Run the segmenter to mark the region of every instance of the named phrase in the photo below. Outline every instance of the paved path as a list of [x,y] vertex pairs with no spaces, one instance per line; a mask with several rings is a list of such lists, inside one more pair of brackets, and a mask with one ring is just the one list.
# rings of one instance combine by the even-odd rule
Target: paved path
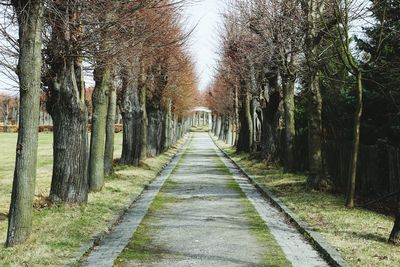
[[176,156],[171,162],[149,186],[143,193],[138,200],[128,211],[117,226],[113,229],[111,233],[104,238],[99,245],[94,248],[84,259],[81,265],[91,267],[106,267],[113,266],[115,260],[126,246],[147,212],[153,200],[166,180],[174,169],[189,143],[189,141],[178,153]]
[[292,226],[286,224],[282,215],[269,204],[245,178],[241,176],[228,159],[224,157],[206,133],[195,133],[190,146],[169,179],[172,185],[164,190],[163,194],[175,200],[162,209],[150,215],[149,226],[151,238],[151,246],[163,252],[163,257],[149,261],[130,260],[122,266],[265,266],[265,256],[269,248],[257,239],[251,231],[249,220],[245,215],[244,207],[240,200],[240,193],[229,185],[235,179],[267,225],[288,259],[293,266],[302,266],[306,267],[319,266],[328,266],[315,251]]
[[294,226],[288,224],[284,215],[280,212],[267,201],[240,171],[232,161],[226,157],[224,155],[217,147],[216,152],[221,158],[230,171],[236,181],[249,200],[251,201],[260,216],[264,221],[275,238],[283,250],[287,258],[292,264],[293,266],[306,267],[310,267],[329,266],[303,237]]

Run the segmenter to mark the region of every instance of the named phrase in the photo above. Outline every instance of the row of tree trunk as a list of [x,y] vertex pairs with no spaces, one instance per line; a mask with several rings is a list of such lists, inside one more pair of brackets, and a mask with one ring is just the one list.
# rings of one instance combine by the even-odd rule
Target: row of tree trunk
[[[18,135],[16,160],[11,201],[6,246],[12,246],[22,242],[29,237],[32,227],[32,219],[36,174],[41,88],[45,89],[47,96],[46,107],[53,121],[53,169],[49,201],[59,204],[83,204],[87,202],[89,192],[100,191],[104,185],[104,177],[112,173],[114,154],[114,133],[116,110],[119,101],[123,122],[123,149],[120,163],[137,166],[141,160],[148,156],[156,156],[178,140],[188,129],[188,120],[172,116],[172,105],[162,105],[161,100],[155,105],[153,100],[147,98],[147,86],[140,86],[123,79],[124,95],[118,100],[114,80],[115,71],[113,61],[99,53],[110,49],[109,35],[106,30],[99,45],[100,52],[94,55],[95,65],[94,75],[95,85],[92,100],[93,105],[91,134],[89,145],[87,100],[83,74],[83,50],[80,44],[82,37],[80,5],[71,0],[69,5],[61,1],[54,1],[52,8],[57,11],[49,15],[50,38],[43,55],[44,0],[16,0],[11,2],[15,9],[19,26],[19,49],[18,74],[20,85],[20,108],[19,112],[20,122]],[[106,13],[103,19],[107,22],[109,18]],[[43,57],[46,64],[43,69]]]

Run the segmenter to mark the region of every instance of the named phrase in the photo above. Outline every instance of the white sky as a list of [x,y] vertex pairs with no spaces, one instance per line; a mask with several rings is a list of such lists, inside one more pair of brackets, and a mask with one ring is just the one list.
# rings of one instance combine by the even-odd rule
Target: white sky
[[196,69],[199,80],[199,89],[203,91],[212,80],[215,68],[217,63],[219,46],[219,25],[221,25],[223,20],[221,14],[228,0],[195,0],[195,2],[186,8],[184,12],[184,15],[189,24],[188,29],[192,28],[197,25],[195,31],[192,35],[189,44],[189,49],[196,64]]

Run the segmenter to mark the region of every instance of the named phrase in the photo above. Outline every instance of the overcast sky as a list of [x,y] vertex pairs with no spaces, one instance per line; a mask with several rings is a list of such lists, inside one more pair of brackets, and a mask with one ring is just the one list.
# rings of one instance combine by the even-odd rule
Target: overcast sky
[[189,28],[197,25],[195,32],[193,34],[189,43],[189,48],[195,62],[199,80],[199,86],[200,90],[204,90],[212,80],[218,57],[219,43],[219,27],[222,23],[221,13],[224,9],[226,0],[198,0],[186,8],[184,15],[189,23]]

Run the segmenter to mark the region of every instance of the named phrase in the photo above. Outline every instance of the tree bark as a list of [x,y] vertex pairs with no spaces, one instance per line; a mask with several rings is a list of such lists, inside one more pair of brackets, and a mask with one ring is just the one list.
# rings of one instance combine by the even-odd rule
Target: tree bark
[[320,91],[319,76],[319,72],[310,75],[310,82],[309,80],[310,87],[309,112],[308,110],[309,118],[308,125],[309,131],[308,136],[309,158],[309,174],[307,182],[308,186],[312,188],[318,189],[321,185],[324,180],[323,174],[322,157],[322,99]]
[[252,120],[251,108],[250,101],[251,103],[250,94],[246,93],[243,99],[242,105],[239,112],[240,128],[238,141],[237,148],[238,152],[251,152],[251,150],[253,145],[252,143],[253,139]]
[[139,96],[137,79],[138,78],[134,76],[138,74],[135,70],[129,75],[125,75],[123,78],[123,83],[122,87],[123,95],[121,110],[123,122],[123,145],[121,159],[122,164],[137,166],[141,158],[141,153],[143,150],[142,138],[142,134],[143,124],[142,126],[143,115],[139,101]]
[[271,73],[267,74],[268,84],[268,91],[263,94],[267,94],[265,102],[262,106],[262,122],[261,129],[262,127],[261,140],[261,155],[263,159],[274,162],[278,161],[278,140],[277,131],[279,123],[280,116],[280,112],[279,108],[281,103],[281,98],[280,87],[278,83],[279,74],[277,70],[273,70]]
[[361,120],[363,103],[362,102],[363,95],[362,89],[363,91],[362,84],[362,72],[358,70],[357,75],[357,99],[355,116],[354,120],[353,139],[353,152],[352,154],[350,170],[348,182],[346,198],[346,208],[354,208],[354,202],[356,183],[357,167],[358,157],[360,138],[360,124]]
[[216,121],[216,116],[214,113],[212,116],[212,125],[211,132],[214,133],[215,133]]
[[325,179],[323,175],[322,154],[322,100],[319,81],[320,63],[320,58],[319,51],[321,39],[321,35],[324,31],[320,28],[323,24],[320,17],[324,15],[325,1],[319,0],[308,0],[302,2],[303,10],[307,18],[307,25],[305,37],[305,52],[308,68],[307,84],[309,88],[309,105],[308,112],[309,116],[308,125],[309,172],[307,183],[308,187],[316,189],[319,189],[323,183]]
[[216,126],[214,135],[218,137],[219,137],[219,133],[221,129],[222,124],[221,120],[222,120],[220,115],[218,115],[217,118]]
[[172,127],[171,123],[172,119],[172,103],[171,99],[168,99],[167,102],[167,109],[165,119],[165,143],[164,148],[169,148],[172,142],[171,138],[172,136],[171,131]]
[[143,85],[140,89],[140,95],[139,102],[140,100],[141,118],[141,122],[140,126],[141,134],[141,149],[140,160],[143,160],[147,158],[148,135],[148,128],[149,122],[148,124],[147,103],[147,89],[148,88]]
[[104,172],[106,176],[111,175],[113,171],[114,149],[115,124],[116,118],[117,101],[117,97],[115,88],[112,88],[109,94],[107,115],[106,132],[105,150],[104,157]]
[[218,135],[218,139],[224,141],[225,141],[224,139],[224,135],[226,124],[226,115],[222,115],[221,118],[221,125]]
[[149,156],[154,157],[160,154],[163,150],[163,136],[165,124],[164,119],[163,111],[153,108],[149,108],[148,113],[148,124],[149,122],[148,131],[147,150]]
[[90,149],[89,172],[89,187],[92,192],[100,191],[104,185],[104,158],[105,148],[106,128],[109,93],[112,81],[112,67],[106,64],[105,66],[97,67],[94,72],[95,84],[95,88],[93,92],[92,102],[93,106],[92,125]]
[[54,203],[86,203],[88,194],[87,177],[87,117],[86,108],[84,102],[75,102],[77,99],[72,104],[62,100],[68,99],[69,95],[67,89],[63,95],[57,96],[59,101],[55,101],[55,95],[51,101],[54,105],[50,111],[54,121],[53,132],[54,139],[53,150],[53,171],[51,187],[49,198]]
[[284,171],[286,172],[290,172],[294,170],[294,149],[295,127],[295,118],[294,116],[295,112],[294,93],[295,85],[294,80],[289,79],[285,79],[283,84],[284,120],[285,125],[284,129],[285,133],[285,148]]
[[239,98],[238,87],[236,84],[234,92],[234,112],[235,130],[235,135],[234,140],[235,138],[235,144],[233,145],[237,146],[237,143],[239,139],[239,133],[240,125],[239,118],[240,120],[239,111]]
[[18,133],[17,148],[14,175],[10,207],[8,218],[8,226],[6,246],[10,247],[23,242],[29,237],[32,229],[32,210],[34,195],[36,176],[39,114],[42,59],[41,51],[42,45],[43,12],[44,6],[44,2],[39,0],[15,0],[11,2],[14,7],[18,20],[19,32],[19,52],[18,69],[17,73],[19,78],[20,94],[19,128]]
[[[78,10],[65,8],[65,3],[57,5],[58,13],[58,17],[53,19],[51,40],[48,47],[48,63],[50,67],[49,74],[49,86],[47,108],[53,120],[53,134],[54,138],[53,151],[53,169],[51,187],[49,198],[53,203],[86,203],[88,191],[87,182],[87,108],[85,102],[85,86],[83,81],[81,52],[75,42],[80,39],[81,33],[80,29],[77,27],[73,29],[72,24],[80,25]],[[68,23],[64,23],[64,19],[73,17],[75,20]],[[69,33],[67,36],[65,32]]]
[[245,98],[245,117],[247,122],[248,132],[248,147],[248,151],[252,151],[253,147],[254,135],[253,118],[251,110],[251,94],[248,92],[247,91]]

